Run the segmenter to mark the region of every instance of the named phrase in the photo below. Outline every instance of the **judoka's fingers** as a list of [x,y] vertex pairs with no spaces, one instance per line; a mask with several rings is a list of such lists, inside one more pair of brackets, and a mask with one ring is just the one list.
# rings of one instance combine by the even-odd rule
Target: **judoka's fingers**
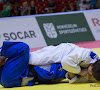
[[81,72],[79,74],[79,75],[84,76],[86,76],[88,72],[88,70],[86,69],[85,69],[81,70]]

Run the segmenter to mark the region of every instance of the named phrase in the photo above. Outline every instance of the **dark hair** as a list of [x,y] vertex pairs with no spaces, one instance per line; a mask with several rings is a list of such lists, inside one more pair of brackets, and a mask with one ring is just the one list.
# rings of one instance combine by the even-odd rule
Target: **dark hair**
[[86,4],[86,1],[83,1],[83,4]]
[[98,81],[100,82],[100,59],[96,61],[93,65],[93,70],[92,68],[94,78]]

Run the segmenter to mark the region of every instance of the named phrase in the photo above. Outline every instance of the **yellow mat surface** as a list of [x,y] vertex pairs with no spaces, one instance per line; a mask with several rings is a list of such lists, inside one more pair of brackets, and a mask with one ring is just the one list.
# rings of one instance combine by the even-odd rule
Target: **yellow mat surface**
[[[12,88],[4,88],[1,86],[0,85],[0,90],[10,90],[8,89],[13,90],[23,90],[21,89],[26,90],[100,90],[100,84],[98,83],[85,83],[75,84],[71,84],[63,82],[64,83],[54,84],[48,84],[50,85],[46,84],[31,86],[22,87]],[[100,48],[94,48],[96,49],[91,49],[96,52],[99,57],[100,57]]]

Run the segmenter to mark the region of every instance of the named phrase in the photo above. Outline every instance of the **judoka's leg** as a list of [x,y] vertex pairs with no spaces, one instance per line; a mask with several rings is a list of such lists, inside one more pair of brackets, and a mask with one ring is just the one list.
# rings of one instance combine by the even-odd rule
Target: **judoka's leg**
[[[10,47],[6,46],[7,44],[3,46],[1,53],[1,55],[8,57],[9,57],[4,66],[1,77],[1,84],[5,87],[14,87],[21,86],[21,84],[22,78],[20,78],[24,75],[27,76],[24,74],[28,74],[26,73],[27,69],[29,60],[29,46],[26,44],[21,42],[17,43],[14,43],[14,44],[10,42],[8,42],[8,43]],[[12,54],[9,54],[10,53]]]
[[4,41],[3,44],[1,52],[1,56],[5,56],[9,58],[14,57],[21,53],[23,48],[24,51],[23,47],[27,46],[28,45],[22,42],[12,42]]

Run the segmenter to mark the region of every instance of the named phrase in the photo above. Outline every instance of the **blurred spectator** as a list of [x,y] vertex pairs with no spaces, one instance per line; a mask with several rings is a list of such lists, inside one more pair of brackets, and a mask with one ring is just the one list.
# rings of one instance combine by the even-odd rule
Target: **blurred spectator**
[[15,2],[20,3],[21,0],[11,0],[11,3],[15,5],[17,3]]
[[66,12],[70,11],[69,8],[69,6],[68,5],[64,5],[64,9],[63,7],[62,12]]
[[46,9],[42,11],[42,14],[53,13],[54,13],[53,9],[49,8],[44,8]]
[[54,13],[54,10],[52,8],[48,8],[47,13]]
[[37,13],[37,7],[35,5],[34,1],[31,1],[30,8],[30,15],[38,14]]
[[91,2],[91,0],[86,0],[86,2]]
[[8,2],[11,3],[12,0],[0,0],[0,1],[4,3],[4,4]]
[[11,3],[12,0],[7,0],[5,1]]
[[91,3],[90,1],[86,1],[87,5],[87,9],[90,9]]
[[4,5],[3,7],[3,11],[2,9],[0,16],[1,14],[1,17],[8,17],[9,15],[9,13],[6,9],[6,5]]
[[[83,10],[93,9],[100,8],[100,0],[59,0],[59,4],[57,0],[45,0],[46,1],[48,1],[44,4],[44,1],[44,0],[36,0],[37,2],[36,1],[36,6],[34,0],[0,0],[1,3],[2,1],[2,6],[0,3],[0,11],[2,11],[1,14],[2,17],[14,16],[17,15],[15,16],[31,15],[38,14],[40,10],[40,14],[42,10],[42,14],[50,13],[54,13],[55,11],[57,12],[59,11],[66,12],[70,11]],[[37,8],[38,4],[37,4],[39,1],[43,1],[43,2],[40,2],[47,7],[41,6],[41,4],[40,4],[39,8]],[[15,5],[15,8],[13,8],[13,5]],[[30,1],[30,5],[29,7],[29,3]],[[22,7],[20,6],[22,3]],[[3,5],[4,3],[4,7]],[[57,4],[57,8],[56,6]]]
[[71,1],[69,5],[70,11],[75,11],[74,3],[72,2]]
[[1,11],[2,9],[3,11],[3,2],[0,2],[0,13]]
[[95,6],[94,5],[90,5],[90,8],[88,9],[95,9]]
[[0,2],[3,2],[3,0],[0,0]]
[[28,8],[28,3],[27,2],[23,2],[21,12],[22,17],[24,15],[29,15],[30,13],[29,6]]
[[92,0],[80,0],[80,2],[86,1],[87,2]]
[[88,8],[86,1],[84,1],[80,3],[79,6],[79,10],[87,10]]
[[97,8],[100,9],[100,0],[97,0]]
[[50,11],[55,12],[56,7],[56,3],[55,5],[54,0],[49,0],[48,6],[49,10]]
[[5,4],[6,6],[6,10],[9,11],[10,9],[10,2],[8,0]]
[[16,2],[15,5],[15,12],[16,16],[21,16],[21,10],[20,6],[18,2]]
[[10,17],[15,16],[15,13],[13,8],[13,4],[10,5],[9,15]]
[[81,0],[77,0],[76,4],[77,8],[78,11],[80,9],[79,6],[81,2]]
[[42,14],[47,14],[48,12],[48,8],[45,8],[42,12]]
[[[94,5],[96,8],[96,4],[97,0],[92,0],[91,1],[91,5]],[[100,0],[98,0],[99,2]]]

